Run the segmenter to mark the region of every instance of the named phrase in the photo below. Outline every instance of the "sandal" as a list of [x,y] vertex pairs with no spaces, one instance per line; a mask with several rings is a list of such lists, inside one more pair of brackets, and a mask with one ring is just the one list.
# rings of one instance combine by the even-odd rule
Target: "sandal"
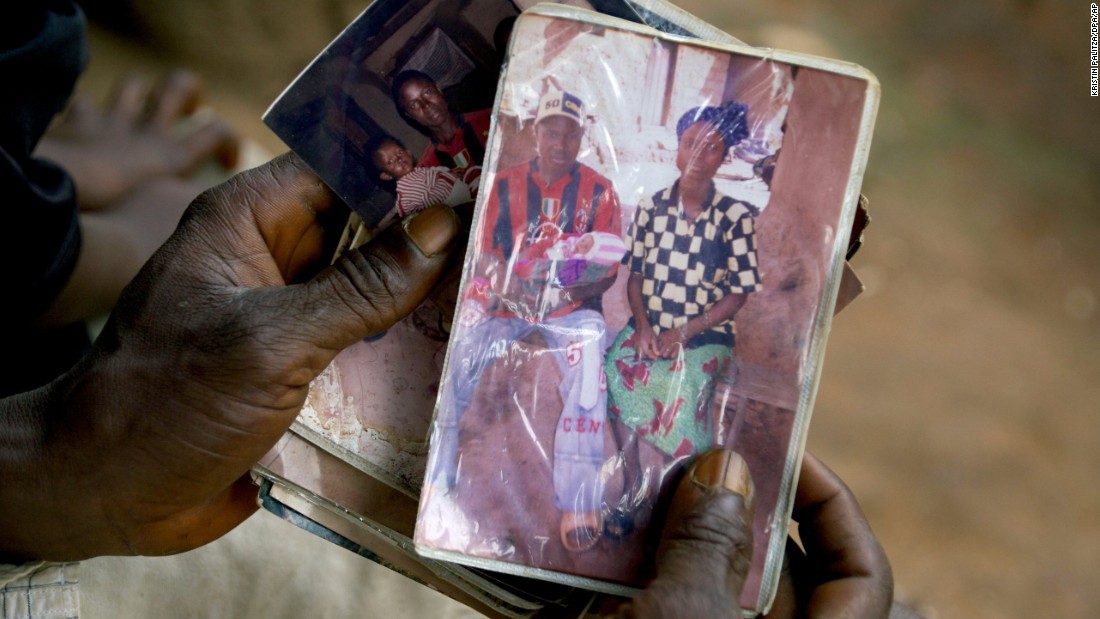
[[600,512],[567,512],[563,514],[560,528],[561,540],[567,550],[574,553],[582,552],[593,548],[598,542],[603,530],[602,518]]
[[621,542],[635,530],[635,520],[633,511],[621,508],[618,508],[611,512],[605,522],[604,533],[610,540],[617,543]]
[[623,541],[635,531],[639,517],[652,512],[653,506],[651,499],[647,497],[635,503],[627,502],[620,502],[620,506],[610,512],[605,521],[604,534],[610,540],[617,543]]

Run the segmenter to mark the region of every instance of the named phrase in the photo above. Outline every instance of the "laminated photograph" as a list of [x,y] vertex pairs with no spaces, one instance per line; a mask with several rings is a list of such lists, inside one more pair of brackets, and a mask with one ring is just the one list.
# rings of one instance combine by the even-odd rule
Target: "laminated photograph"
[[650,579],[658,526],[670,485],[691,457],[719,445],[737,450],[747,461],[755,487],[754,563],[740,601],[747,613],[764,612],[774,599],[799,467],[829,327],[842,277],[878,100],[878,82],[859,66],[804,55],[703,42],[573,8],[541,3],[518,17],[496,100],[472,229],[436,406],[415,534],[416,549],[427,557],[629,596]]

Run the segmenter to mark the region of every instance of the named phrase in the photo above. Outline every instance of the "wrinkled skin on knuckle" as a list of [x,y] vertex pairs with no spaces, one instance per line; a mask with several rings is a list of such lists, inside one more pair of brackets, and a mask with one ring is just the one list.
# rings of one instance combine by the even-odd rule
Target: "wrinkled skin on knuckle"
[[356,251],[342,256],[333,266],[336,275],[331,280],[337,297],[345,307],[360,318],[364,327],[372,334],[383,330],[413,309],[420,299],[410,299],[410,293],[415,292],[409,285],[406,275],[407,261],[390,252]]
[[280,413],[301,408],[311,377],[299,372],[304,351],[311,347],[307,330],[298,325],[295,317],[277,303],[277,296],[265,294],[262,289],[227,296],[219,305],[191,324],[184,338],[192,344],[184,359],[185,375],[211,391],[206,398],[220,398],[237,406],[223,407],[225,421],[234,427],[252,430],[252,426],[264,420],[256,412]]
[[217,204],[232,205],[238,205],[244,209],[253,208],[266,201],[266,189],[282,187],[281,177],[278,171],[284,168],[280,160],[276,159],[269,163],[233,176],[223,183],[210,189],[210,202]]
[[228,194],[218,199],[237,221],[231,228],[244,231],[235,246],[243,253],[239,258],[251,266],[248,275],[255,278],[241,283],[252,285],[269,285],[300,281],[313,272],[323,259],[325,232],[318,216],[332,206],[333,195],[321,181],[293,157],[281,157],[266,166],[241,174],[221,189]]
[[290,210],[304,210],[312,217],[331,206],[333,195],[314,173],[295,155],[288,153],[275,158],[267,164],[237,175],[220,187],[229,194],[225,204],[244,203],[259,216],[285,213],[287,207],[294,207]]
[[145,402],[156,412],[153,416],[198,414],[209,416],[203,409],[229,411],[235,408],[220,403],[269,402],[273,398],[264,393],[275,378],[269,350],[263,346],[264,318],[254,310],[245,290],[227,286],[204,286],[170,269],[156,276],[156,281],[170,283],[137,289],[135,300],[114,318],[98,344],[110,354],[132,399]]
[[228,208],[226,204],[236,204],[241,212],[247,210],[251,200],[255,200],[259,194],[243,177],[259,173],[256,169],[232,177],[221,184],[205,189],[190,204],[181,219],[181,228],[198,227],[204,235],[219,230],[233,230],[230,214],[238,208]]
[[[327,304],[302,301],[304,293],[289,297],[290,288],[253,289],[244,295],[248,337],[241,341],[234,355],[258,382],[271,406],[278,408],[296,407],[302,404],[309,381],[322,371],[336,351],[323,349],[323,333],[330,321],[326,319]],[[295,287],[294,291],[303,292],[303,288]]]
[[680,519],[669,526],[659,550],[659,576],[650,587],[637,596],[634,603],[635,617],[735,617],[739,611],[739,594],[750,565],[752,546],[751,526],[745,520],[746,513],[739,497],[727,492],[714,492],[701,497],[698,503]]
[[672,524],[666,536],[666,541],[663,547],[667,554],[680,547],[690,548],[698,554],[694,557],[712,560],[731,560],[751,546],[751,527],[746,521],[740,498],[732,493],[716,492],[701,498],[697,506],[688,512],[677,522]]

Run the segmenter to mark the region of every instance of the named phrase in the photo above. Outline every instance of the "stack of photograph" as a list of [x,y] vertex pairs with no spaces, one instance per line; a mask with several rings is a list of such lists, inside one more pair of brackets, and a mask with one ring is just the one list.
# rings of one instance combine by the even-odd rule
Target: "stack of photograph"
[[754,485],[753,564],[740,601],[747,616],[767,611],[775,595],[799,469],[832,316],[862,289],[845,261],[866,222],[859,195],[878,99],[878,82],[863,68],[835,60],[749,47],[664,1],[529,3],[504,0],[376,1],[342,32],[273,103],[263,120],[326,181],[347,207],[333,232],[333,260],[425,208],[445,203],[471,226],[464,260],[412,315],[342,352],[311,385],[307,403],[291,430],[254,469],[264,508],[296,525],[424,583],[492,617],[581,617],[599,606],[600,596],[630,596],[647,584],[671,487],[692,457],[719,446],[735,450],[746,461]]

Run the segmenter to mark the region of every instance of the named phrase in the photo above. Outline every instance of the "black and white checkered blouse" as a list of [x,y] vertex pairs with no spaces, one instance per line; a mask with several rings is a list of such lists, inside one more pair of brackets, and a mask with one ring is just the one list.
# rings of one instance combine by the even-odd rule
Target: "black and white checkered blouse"
[[[728,294],[749,293],[762,288],[757,259],[753,217],[749,206],[718,193],[712,185],[707,205],[694,221],[689,221],[678,201],[678,181],[674,185],[640,201],[631,230],[631,253],[623,258],[630,270],[643,278],[642,292],[650,323],[658,334],[664,330],[678,328],[713,305]],[[713,325],[708,332],[693,338],[691,344],[696,344],[696,339],[732,343],[735,332],[734,321]]]

